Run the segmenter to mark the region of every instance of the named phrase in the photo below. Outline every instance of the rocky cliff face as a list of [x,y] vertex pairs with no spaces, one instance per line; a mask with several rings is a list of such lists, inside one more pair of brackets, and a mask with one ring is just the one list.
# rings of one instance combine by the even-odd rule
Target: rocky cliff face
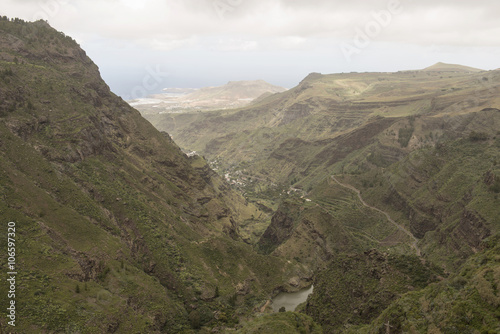
[[259,246],[264,252],[269,253],[273,251],[277,247],[290,238],[296,226],[299,219],[297,212],[290,212],[290,207],[293,208],[294,207],[284,204],[275,212],[271,220],[271,223],[259,240]]

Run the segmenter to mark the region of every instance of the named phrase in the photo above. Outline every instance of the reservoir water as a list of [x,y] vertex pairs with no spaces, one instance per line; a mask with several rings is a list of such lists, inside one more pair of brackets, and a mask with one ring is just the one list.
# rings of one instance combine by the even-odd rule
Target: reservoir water
[[313,292],[313,287],[311,284],[311,287],[295,292],[290,293],[284,292],[279,293],[276,297],[272,299],[272,307],[275,312],[278,312],[280,308],[284,306],[287,311],[294,311],[297,306],[302,303],[306,301],[308,296]]

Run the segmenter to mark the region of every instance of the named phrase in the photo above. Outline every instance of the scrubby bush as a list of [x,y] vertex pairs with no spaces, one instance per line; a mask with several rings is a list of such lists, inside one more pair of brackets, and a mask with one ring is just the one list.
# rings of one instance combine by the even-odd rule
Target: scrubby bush
[[472,141],[484,141],[489,139],[489,135],[487,133],[481,132],[472,131],[469,135],[469,139]]
[[495,180],[494,184],[490,187],[490,190],[495,193],[500,193],[500,177],[496,177]]

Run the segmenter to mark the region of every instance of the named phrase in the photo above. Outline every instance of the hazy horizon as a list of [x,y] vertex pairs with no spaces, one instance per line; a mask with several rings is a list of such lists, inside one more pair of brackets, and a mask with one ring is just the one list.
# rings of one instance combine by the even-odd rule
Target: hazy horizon
[[[237,80],[231,80],[217,84],[210,84],[199,86],[171,86],[159,88],[157,92],[151,94],[155,94],[162,91],[170,89],[198,89],[223,86],[231,82],[246,81],[257,81],[262,80],[272,85],[281,86],[279,85],[260,78],[242,78]],[[290,89],[298,85],[302,79],[304,79],[308,74],[313,73],[319,73],[325,75],[346,73],[392,73],[410,71],[416,71],[423,70],[428,67],[430,67],[439,63],[443,63],[445,62],[437,62],[429,65],[422,68],[414,68],[400,69],[393,71],[358,71],[342,72],[338,72],[324,73],[316,71],[310,72],[305,75],[298,81],[291,86],[288,87],[282,86],[283,88]],[[449,63],[445,63],[451,65],[459,65],[461,66],[472,67],[465,64]],[[476,68],[484,71],[497,70],[495,69],[486,70],[481,68]]]
[[500,26],[497,22],[500,4],[494,1],[479,1],[475,2],[444,0],[439,1],[387,0],[341,2],[321,0],[308,1],[304,0],[122,0],[110,1],[56,0],[6,0],[0,14],[32,21],[39,19],[47,20],[54,28],[74,38],[99,67],[102,75],[113,91],[125,98],[143,97],[169,87],[194,88],[223,85],[230,81],[262,79],[272,84],[288,88],[294,87],[309,73],[392,72],[425,68],[439,62],[458,64],[489,70],[499,68],[500,42],[496,37],[500,31]]

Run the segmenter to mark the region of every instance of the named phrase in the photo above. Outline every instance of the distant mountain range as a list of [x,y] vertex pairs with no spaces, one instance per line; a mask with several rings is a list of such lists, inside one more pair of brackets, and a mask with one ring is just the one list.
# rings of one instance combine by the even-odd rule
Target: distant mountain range
[[145,99],[138,99],[128,102],[133,106],[137,108],[144,114],[152,114],[176,112],[191,110],[209,110],[233,108],[237,108],[246,106],[256,99],[264,95],[278,93],[286,91],[286,88],[281,87],[270,84],[263,80],[256,80],[252,81],[231,81],[222,86],[212,87],[207,87],[199,89],[192,89],[170,88],[164,90],[165,93],[152,95]]

